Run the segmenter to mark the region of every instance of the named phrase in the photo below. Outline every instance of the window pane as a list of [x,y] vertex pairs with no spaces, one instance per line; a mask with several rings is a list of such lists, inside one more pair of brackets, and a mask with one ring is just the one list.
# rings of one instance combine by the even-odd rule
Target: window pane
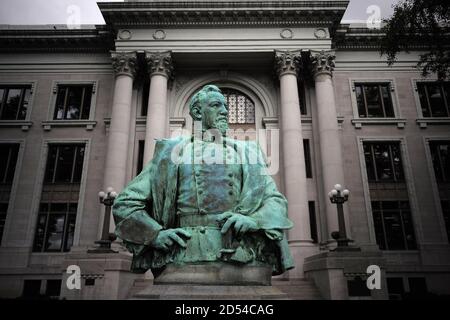
[[444,117],[448,116],[444,103],[443,97],[441,91],[441,86],[438,84],[427,84],[430,103],[433,117]]
[[66,95],[67,88],[63,86],[59,87],[58,86],[58,90],[56,102],[55,109],[54,119],[57,120],[64,119],[64,110]]
[[60,215],[52,214],[48,216],[49,221],[48,222],[48,228],[46,238],[45,251],[60,251],[62,244],[62,238],[64,229],[65,219],[65,215]]
[[423,116],[426,117],[431,117],[431,115],[429,111],[429,106],[426,93],[426,88],[424,84],[417,84],[418,89],[418,93],[422,111]]
[[370,181],[376,181],[375,169],[373,165],[373,159],[371,151],[371,144],[364,143],[364,153],[366,165],[367,174],[369,182]]
[[391,207],[396,203],[388,200],[383,203],[383,208],[384,222],[387,241],[389,250],[402,250],[406,249],[404,241],[404,234],[402,228],[402,224],[400,214],[398,210]]
[[371,117],[382,117],[384,116],[382,108],[380,94],[378,85],[366,85],[368,84],[364,85],[368,112],[368,116]]
[[356,95],[358,109],[359,117],[364,118],[367,116],[365,108],[365,103],[362,89],[362,85],[355,85]]
[[40,214],[38,217],[37,227],[36,229],[34,243],[33,251],[37,252],[41,252],[43,249],[43,244],[45,236],[45,228],[46,224],[47,214]]
[[408,248],[406,249],[411,250],[417,249],[416,244],[415,235],[413,225],[410,209],[409,211],[409,204],[406,200],[401,202],[402,210],[402,218],[405,232],[405,236]]
[[450,243],[450,200],[442,200],[441,203],[444,221],[445,223],[448,240]]
[[0,88],[0,108],[3,103],[4,98],[5,90],[4,88]]
[[10,88],[7,93],[6,102],[3,107],[2,118],[4,120],[16,120],[20,102],[21,94],[22,90],[20,89],[16,89]]
[[85,86],[83,103],[82,110],[81,119],[89,119],[90,110],[92,93],[92,85],[90,86]]
[[382,250],[387,250],[386,245],[384,237],[383,224],[382,216],[381,211],[377,209],[378,205],[378,202],[372,202],[373,215],[375,232],[376,237],[376,241],[381,251]]
[[227,102],[228,106],[228,122],[231,124],[251,124],[255,123],[255,108],[253,103],[247,96],[240,92],[236,90],[225,88],[221,89],[221,90]]
[[58,148],[57,146],[49,146],[49,150],[48,152],[46,170],[44,182],[47,183],[53,183],[53,179],[57,154]]
[[404,179],[404,174],[402,164],[401,154],[399,144],[391,144],[392,160],[394,166],[395,176],[396,181],[403,181]]
[[82,102],[83,87],[77,86],[71,86],[73,87],[69,87],[69,89],[67,99],[67,105],[65,119],[79,119],[80,117],[81,104]]
[[309,139],[303,139],[304,154],[305,162],[306,177],[308,178],[312,178],[312,174],[311,157],[310,146]]
[[73,178],[73,182],[80,182],[81,180],[83,166],[84,154],[84,146],[79,146],[77,147],[76,148],[76,155],[74,173]]
[[444,181],[449,182],[450,180],[450,143],[440,143],[439,146],[440,159],[442,167],[442,171]]
[[76,219],[76,206],[75,209],[75,214],[69,214],[68,217],[68,221],[67,226],[65,243],[64,247],[64,251],[69,251],[73,244],[73,240],[74,236]]
[[75,152],[75,146],[59,146],[59,153],[57,161],[56,171],[55,178],[55,183],[70,183],[71,181],[73,165]]
[[2,241],[3,231],[4,233],[4,228],[6,221],[7,211],[8,207],[8,203],[7,202],[5,203],[0,203],[0,245]]
[[394,177],[391,162],[389,149],[387,144],[373,144],[376,167],[377,175],[378,180],[393,180]]
[[25,119],[27,112],[31,95],[31,89],[29,88],[24,89],[24,90],[22,102],[19,113],[17,118],[18,120],[22,120]]
[[385,110],[386,116],[387,117],[394,117],[394,113],[393,108],[391,97],[391,93],[389,89],[389,85],[385,84],[383,85],[381,85],[382,96]]

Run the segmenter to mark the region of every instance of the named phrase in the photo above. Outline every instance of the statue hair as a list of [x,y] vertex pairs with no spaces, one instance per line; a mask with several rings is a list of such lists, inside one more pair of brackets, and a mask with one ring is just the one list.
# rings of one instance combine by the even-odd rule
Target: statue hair
[[217,93],[222,94],[221,90],[218,87],[214,85],[205,85],[202,89],[195,93],[193,97],[191,98],[189,106],[190,112],[191,117],[195,120],[199,120],[195,114],[194,116],[193,110],[196,108],[201,108],[202,104],[208,99],[208,95],[211,93]]

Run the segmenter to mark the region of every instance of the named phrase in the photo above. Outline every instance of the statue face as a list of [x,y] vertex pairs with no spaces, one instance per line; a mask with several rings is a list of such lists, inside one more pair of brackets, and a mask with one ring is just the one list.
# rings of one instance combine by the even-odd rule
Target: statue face
[[227,116],[228,114],[228,107],[224,96],[217,92],[208,92],[208,97],[202,107],[201,114],[202,112],[202,123],[203,129],[218,129],[222,135],[225,135],[228,128]]

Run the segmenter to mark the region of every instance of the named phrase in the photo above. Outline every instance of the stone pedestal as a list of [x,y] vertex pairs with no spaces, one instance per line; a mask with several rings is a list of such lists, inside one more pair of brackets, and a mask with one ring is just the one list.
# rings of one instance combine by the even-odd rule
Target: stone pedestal
[[[336,300],[359,299],[374,299],[379,300],[388,299],[385,271],[386,262],[380,251],[371,252],[351,251],[332,251],[322,253],[306,258],[304,266],[305,277],[314,282],[321,294],[325,299]],[[367,267],[371,265],[376,265],[380,267],[381,273],[381,289],[373,289],[369,291],[369,296],[359,297],[349,297],[348,281],[354,280],[358,276],[365,282],[368,276]]]
[[[63,269],[62,286],[60,295],[61,299],[76,300],[94,300],[92,299],[107,300],[126,299],[136,279],[143,276],[130,272],[132,257],[129,253],[121,252],[119,253],[75,253],[67,254],[62,265]],[[81,273],[81,289],[68,289],[67,279],[72,275],[66,272],[67,268],[72,265],[79,266]]]

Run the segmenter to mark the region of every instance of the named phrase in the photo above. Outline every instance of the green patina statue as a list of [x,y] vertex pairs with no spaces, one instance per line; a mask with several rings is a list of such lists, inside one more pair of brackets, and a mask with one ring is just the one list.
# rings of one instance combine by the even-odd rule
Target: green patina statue
[[200,139],[197,135],[157,140],[153,159],[144,169],[117,197],[113,206],[113,213],[116,224],[116,234],[133,255],[132,272],[144,272],[151,269],[156,278],[169,265],[181,266],[213,263],[251,266],[262,265],[270,268],[274,276],[294,267],[284,232],[294,224],[287,218],[287,201],[277,188],[272,178],[267,173],[263,155],[257,143],[226,138],[228,106],[219,88],[213,85],[206,85],[191,98],[190,113],[194,121],[201,124]]

